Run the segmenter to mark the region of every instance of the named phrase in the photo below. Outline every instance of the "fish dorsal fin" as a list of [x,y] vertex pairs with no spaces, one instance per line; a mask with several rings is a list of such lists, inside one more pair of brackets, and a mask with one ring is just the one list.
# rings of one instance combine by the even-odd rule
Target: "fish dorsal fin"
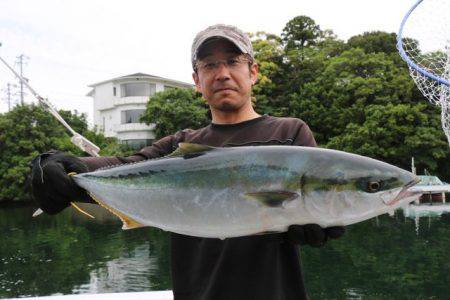
[[199,144],[189,143],[185,143],[183,142],[178,144],[178,148],[170,154],[168,155],[169,157],[176,156],[194,156],[194,157],[201,154],[202,153],[214,150],[217,148],[209,146]]
[[269,207],[282,207],[284,202],[293,200],[298,197],[298,194],[294,192],[284,191],[260,191],[262,192],[247,193],[246,195],[248,198],[255,199],[261,203],[262,204]]

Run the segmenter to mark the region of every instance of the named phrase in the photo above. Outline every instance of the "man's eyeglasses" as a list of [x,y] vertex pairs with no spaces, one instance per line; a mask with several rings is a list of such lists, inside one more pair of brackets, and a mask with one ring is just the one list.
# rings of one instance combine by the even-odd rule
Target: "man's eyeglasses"
[[247,57],[244,55],[240,55],[221,60],[208,60],[198,61],[196,64],[196,69],[202,71],[206,73],[212,73],[218,70],[221,64],[222,64],[230,70],[234,70],[239,68],[240,67],[244,64],[248,64],[251,60]]

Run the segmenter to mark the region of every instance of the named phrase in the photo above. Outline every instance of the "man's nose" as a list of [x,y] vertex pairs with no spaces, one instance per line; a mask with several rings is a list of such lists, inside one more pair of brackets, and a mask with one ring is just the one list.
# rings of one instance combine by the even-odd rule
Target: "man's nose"
[[226,80],[230,78],[230,72],[228,68],[225,63],[219,63],[215,72],[216,81],[217,80]]

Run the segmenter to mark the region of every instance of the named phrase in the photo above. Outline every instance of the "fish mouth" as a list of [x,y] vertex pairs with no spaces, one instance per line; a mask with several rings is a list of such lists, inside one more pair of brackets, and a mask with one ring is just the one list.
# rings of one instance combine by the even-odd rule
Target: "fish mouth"
[[397,196],[392,199],[393,200],[387,201],[385,203],[386,205],[391,206],[396,204],[402,199],[416,195],[418,192],[409,191],[409,187],[410,188],[420,182],[420,178],[416,178],[409,182],[405,185],[403,187],[397,195]]

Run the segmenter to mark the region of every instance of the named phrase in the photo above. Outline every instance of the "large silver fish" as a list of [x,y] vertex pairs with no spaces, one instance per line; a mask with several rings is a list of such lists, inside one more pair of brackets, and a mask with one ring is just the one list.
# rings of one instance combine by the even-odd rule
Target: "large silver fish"
[[323,227],[347,225],[365,220],[392,210],[415,199],[406,190],[420,180],[411,173],[378,160],[344,152],[319,148],[292,146],[269,146],[217,148],[193,144],[181,143],[178,149],[170,156],[73,176],[76,183],[88,191],[97,202],[120,217],[124,223],[124,229],[146,226],[153,226],[169,231],[194,236],[224,238],[271,232],[286,231],[289,225],[315,223]]

